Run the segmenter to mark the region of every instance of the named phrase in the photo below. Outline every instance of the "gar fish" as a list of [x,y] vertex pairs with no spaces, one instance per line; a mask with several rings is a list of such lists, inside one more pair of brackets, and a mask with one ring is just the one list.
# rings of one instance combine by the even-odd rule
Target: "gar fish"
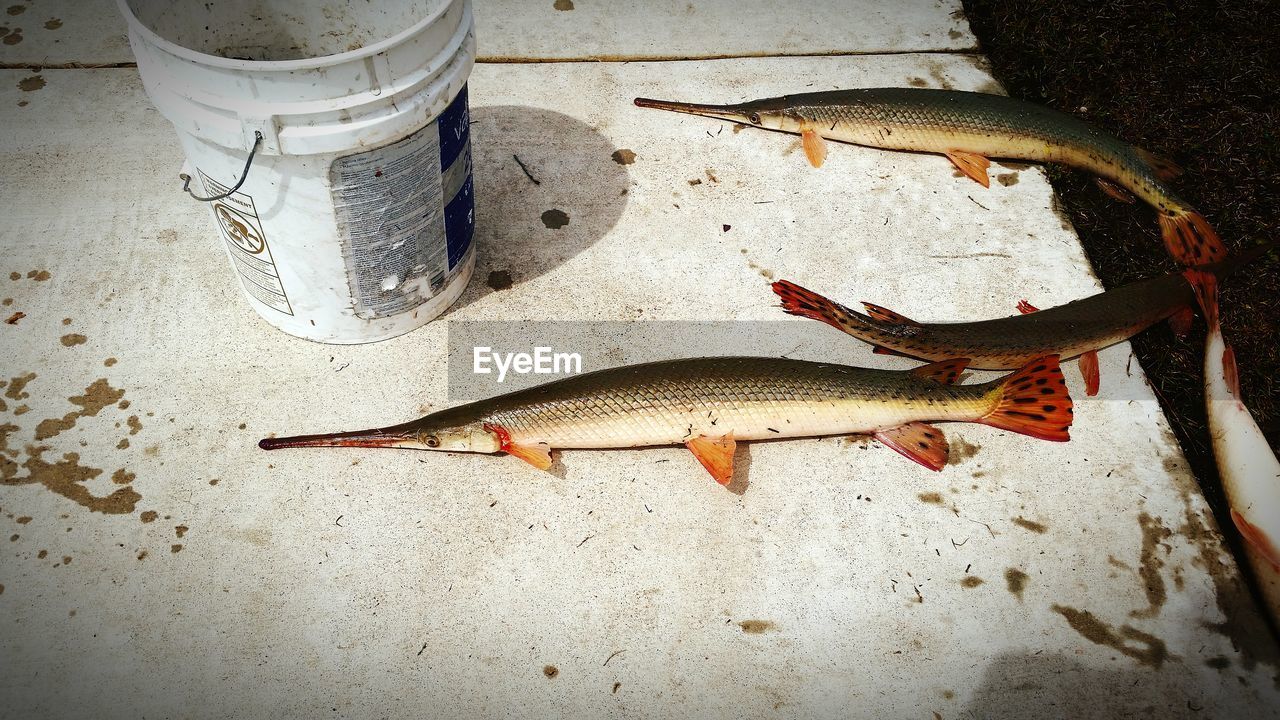
[[1136,195],[1157,210],[1164,243],[1175,260],[1188,267],[1223,260],[1227,250],[1203,216],[1175,195],[1165,182],[1181,173],[1176,164],[1155,154],[1130,145],[1076,117],[1040,105],[1000,95],[949,90],[913,88],[873,88],[798,94],[727,105],[703,104],[636,98],[635,105],[711,117],[800,135],[807,158],[817,168],[827,156],[826,139],[885,149],[945,154],[960,171],[988,188],[989,157],[1064,164],[1091,172],[1109,195],[1131,203]]
[[973,385],[954,385],[968,361],[956,358],[906,371],[877,370],[789,359],[738,357],[678,359],[602,370],[443,410],[410,422],[380,429],[265,439],[258,444],[264,449],[299,447],[392,447],[459,452],[494,453],[505,452],[544,470],[551,466],[551,449],[618,448],[685,444],[716,481],[727,485],[732,478],[735,443],[741,441],[869,433],[898,452],[930,469],[940,470],[947,462],[948,444],[944,435],[927,421],[976,422],[1052,441],[1068,441],[1073,406],[1055,356],[1035,359],[1005,378]]
[[1204,363],[1206,408],[1209,430],[1220,478],[1227,498],[1233,523],[1245,541],[1245,550],[1273,617],[1280,621],[1280,463],[1242,399],[1233,349],[1224,341],[1219,320],[1216,279],[1212,274],[1193,269],[1187,271],[1188,278],[1194,287],[1208,325]]
[[[818,320],[875,346],[877,353],[902,355],[926,361],[965,356],[976,369],[1003,370],[1019,368],[1035,357],[1056,353],[1064,360],[1079,356],[1088,396],[1096,395],[1100,384],[1096,351],[1127,339],[1166,318],[1181,336],[1189,329],[1196,297],[1190,284],[1181,272],[1140,281],[1039,312],[1024,299],[1017,305],[1024,315],[972,322],[921,323],[879,305],[863,302],[868,314],[862,314],[789,281],[781,280],[771,284],[786,313]],[[1200,269],[1218,278],[1224,277],[1276,248],[1275,243],[1261,245]]]

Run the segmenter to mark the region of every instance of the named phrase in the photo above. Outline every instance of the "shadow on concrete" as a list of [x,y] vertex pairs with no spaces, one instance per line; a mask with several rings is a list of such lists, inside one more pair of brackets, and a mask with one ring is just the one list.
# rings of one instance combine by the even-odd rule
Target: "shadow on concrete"
[[472,108],[472,140],[477,217],[475,241],[478,254],[475,276],[453,309],[462,308],[485,296],[541,276],[585,250],[609,232],[619,220],[628,200],[629,174],[625,166],[612,157],[616,149],[604,135],[578,119],[556,112],[524,106],[485,106]]

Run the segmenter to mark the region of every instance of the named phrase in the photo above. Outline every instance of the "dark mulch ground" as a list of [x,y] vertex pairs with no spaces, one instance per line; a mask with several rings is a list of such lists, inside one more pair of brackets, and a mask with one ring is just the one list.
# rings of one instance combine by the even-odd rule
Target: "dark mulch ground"
[[[1272,0],[1169,2],[1123,0],[1103,2],[964,0],[964,9],[995,74],[1011,95],[1081,115],[1135,144],[1174,158],[1187,172],[1174,183],[1180,195],[1207,216],[1232,251],[1280,236],[1280,2]],[[1108,288],[1177,269],[1164,252],[1152,211],[1142,204],[1124,205],[1105,196],[1085,173],[1051,167],[1050,178],[1101,280]],[[1224,334],[1236,348],[1245,399],[1275,450],[1280,447],[1280,264],[1275,261],[1227,281],[1221,294]],[[1135,338],[1133,344],[1222,528],[1230,526],[1205,423],[1202,377],[1203,326],[1199,322],[1190,339],[1177,339],[1164,324]]]

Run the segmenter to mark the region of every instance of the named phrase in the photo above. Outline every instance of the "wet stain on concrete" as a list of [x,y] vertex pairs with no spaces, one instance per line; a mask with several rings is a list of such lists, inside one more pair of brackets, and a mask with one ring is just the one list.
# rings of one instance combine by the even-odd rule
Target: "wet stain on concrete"
[[[0,427],[0,486],[13,486],[38,484],[92,511],[107,514],[132,514],[141,496],[128,483],[132,476],[122,483],[122,469],[111,478],[124,486],[105,496],[95,495],[85,486],[86,482],[101,475],[104,470],[80,464],[80,454],[73,452],[63,453],[61,460],[51,461],[44,456],[52,449],[45,444],[28,444],[20,451],[9,446],[10,436],[21,428],[11,423],[2,423]],[[50,418],[38,424],[34,435],[37,442],[51,438],[71,427],[82,417],[96,415],[102,409],[120,399],[124,392],[110,387],[103,378],[86,387],[85,395],[73,396],[68,400],[82,409],[59,418]],[[6,388],[5,397],[15,400],[29,397],[26,386],[37,377],[35,373],[26,373],[1,382]],[[23,451],[26,459],[18,462]]]
[[179,525],[175,527],[175,533],[178,539],[182,539],[185,535],[189,529],[186,525]]
[[549,679],[553,679],[558,676],[560,671],[556,666],[552,665],[545,665],[542,670],[544,676]]
[[1111,648],[1135,660],[1143,665],[1159,669],[1169,656],[1165,643],[1157,637],[1127,625],[1121,627],[1118,632],[1110,625],[1100,620],[1087,610],[1078,610],[1074,608],[1053,604],[1050,609],[1064,617],[1073,630],[1092,643]]
[[508,270],[497,270],[489,273],[486,285],[493,290],[498,291],[509,289],[513,284],[512,278]]
[[922,502],[929,504],[943,505],[944,500],[941,494],[937,492],[918,493],[918,499]]
[[1214,669],[1221,670],[1230,667],[1230,660],[1224,656],[1218,656],[1204,660],[1204,664],[1209,667]]
[[110,358],[105,359],[103,363],[105,367],[112,367],[118,362],[117,358],[113,357],[108,357]]
[[958,436],[954,436],[949,439],[949,451],[947,465],[957,465],[975,456],[981,449],[981,445],[977,443],[969,443],[962,437]]
[[611,154],[611,157],[616,164],[623,165],[629,165],[635,162],[636,153],[629,149],[618,149]]
[[553,4],[553,8],[558,11],[570,11],[574,10],[574,3],[570,0],[555,0]]
[[550,209],[542,213],[541,219],[545,227],[549,229],[556,230],[568,225],[570,220],[568,215],[560,209]]
[[1027,519],[1021,516],[1016,516],[1011,521],[1015,524],[1034,533],[1043,534],[1047,532],[1047,525]]
[[172,544],[170,549],[172,554],[176,554],[182,550],[184,546],[181,544]]
[[11,16],[21,15],[27,9],[25,5],[16,4],[8,7],[7,10],[7,14]]
[[[137,434],[142,429],[142,425],[137,415],[131,415],[127,420],[128,427],[130,428],[129,434],[132,436]],[[124,401],[121,401],[122,406]]]
[[950,30],[948,33],[948,37],[953,40],[963,38],[963,33],[957,30]]
[[153,510],[149,510],[141,513],[139,518],[142,523],[150,523],[155,521],[159,516],[157,512]]
[[33,270],[28,272],[26,276],[28,279],[32,279],[38,282],[48,281],[51,277],[51,274],[46,270]]
[[52,18],[44,23],[44,28],[47,30],[55,30],[59,29],[63,25],[62,21],[58,18]]
[[1018,184],[1019,180],[1019,173],[1015,172],[1011,172],[1007,173],[1001,173],[996,175],[997,180],[1002,186],[1009,187]]
[[17,28],[4,35],[1,41],[5,44],[10,46],[18,44],[23,40],[22,28]]
[[1007,568],[1004,574],[1006,582],[1007,590],[1012,594],[1021,602],[1023,599],[1023,593],[1029,581],[1029,576],[1024,572],[1016,568]]
[[35,75],[21,79],[18,84],[19,89],[25,92],[37,91],[45,87],[46,83],[45,79],[40,75]]
[[910,86],[918,88],[925,88],[929,86],[928,81],[924,79],[919,77],[914,76],[908,79],[908,83]]
[[960,581],[961,588],[970,589],[976,588],[985,583],[985,581],[979,577],[975,576],[967,576]]
[[75,426],[79,418],[96,416],[102,409],[119,401],[126,391],[122,389],[112,388],[105,378],[99,378],[86,388],[84,395],[72,396],[67,400],[73,404],[80,406],[81,410],[68,413],[60,419],[52,418],[41,421],[36,428],[35,439],[39,441],[51,438]]
[[113,472],[111,479],[113,483],[120,485],[128,485],[136,478],[136,474],[129,472],[122,468],[120,468]]
[[762,634],[769,631],[775,627],[773,622],[765,620],[756,620],[744,620],[737,623],[745,634]]
[[1138,574],[1142,581],[1144,593],[1149,606],[1145,609],[1132,611],[1131,616],[1137,618],[1151,618],[1157,616],[1167,599],[1167,590],[1161,571],[1165,564],[1161,552],[1168,553],[1171,549],[1165,541],[1172,535],[1172,531],[1164,527],[1159,518],[1153,518],[1145,512],[1140,514],[1138,520],[1142,535],[1142,544],[1138,569]]
[[[1193,563],[1205,570],[1213,581],[1215,597],[1219,611],[1224,618],[1223,622],[1204,622],[1205,627],[1226,637],[1239,652],[1242,666],[1246,670],[1252,670],[1260,663],[1280,670],[1280,650],[1274,642],[1264,619],[1259,612],[1248,587],[1232,563],[1223,561],[1229,554],[1223,546],[1219,535],[1196,511],[1187,500],[1190,490],[1184,496],[1184,524],[1176,531],[1195,546],[1199,552]],[[1185,474],[1189,486],[1196,482],[1189,472],[1183,471],[1173,476],[1180,479]],[[1276,674],[1274,684],[1280,688],[1280,674]]]
[[72,333],[62,336],[60,339],[61,344],[66,347],[72,347],[83,344],[87,342],[87,338],[84,334]]

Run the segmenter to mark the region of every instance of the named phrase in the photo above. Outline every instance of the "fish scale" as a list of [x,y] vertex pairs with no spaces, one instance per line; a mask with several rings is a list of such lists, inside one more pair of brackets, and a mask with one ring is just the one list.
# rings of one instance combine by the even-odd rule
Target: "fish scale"
[[504,396],[506,407],[490,413],[490,421],[505,428],[515,442],[542,442],[554,447],[606,447],[675,444],[697,435],[718,435],[731,431],[741,440],[869,432],[918,419],[973,419],[991,408],[990,385],[948,386],[904,372],[873,370],[795,360],[766,358],[705,358],[662,362],[605,371]]

